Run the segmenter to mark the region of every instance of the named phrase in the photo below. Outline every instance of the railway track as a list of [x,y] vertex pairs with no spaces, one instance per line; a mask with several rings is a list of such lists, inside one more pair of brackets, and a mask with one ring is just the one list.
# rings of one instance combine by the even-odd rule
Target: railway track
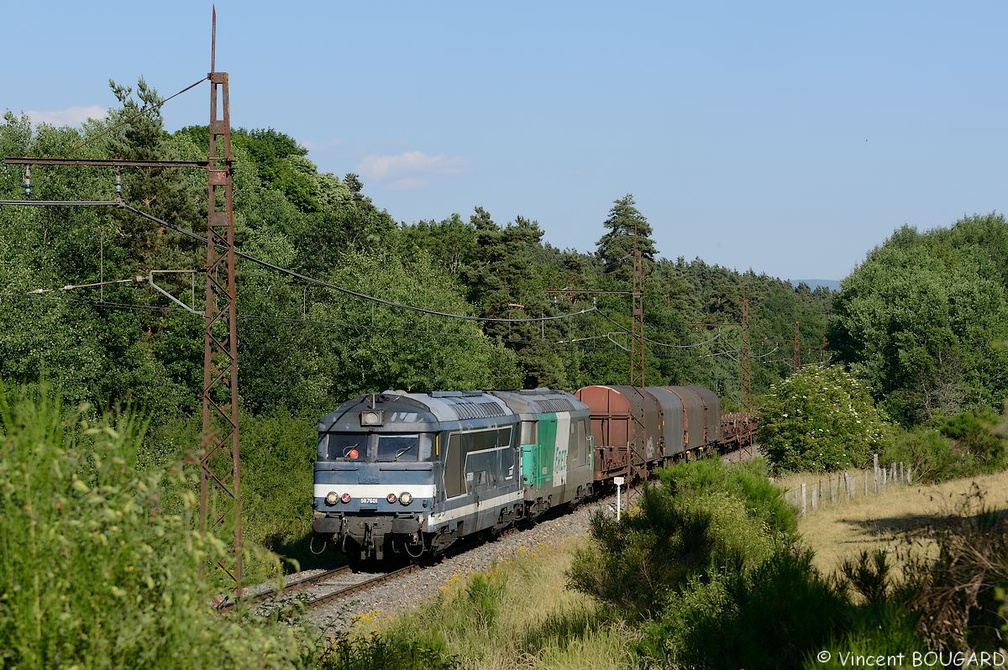
[[358,573],[353,571],[350,566],[341,566],[288,583],[280,590],[268,588],[251,593],[247,593],[237,600],[229,597],[224,598],[215,605],[219,611],[232,611],[239,603],[254,604],[263,612],[279,609],[295,601],[301,601],[307,609],[312,609],[336,601],[343,600],[354,594],[365,591],[421,569],[418,565],[409,565],[384,573]]

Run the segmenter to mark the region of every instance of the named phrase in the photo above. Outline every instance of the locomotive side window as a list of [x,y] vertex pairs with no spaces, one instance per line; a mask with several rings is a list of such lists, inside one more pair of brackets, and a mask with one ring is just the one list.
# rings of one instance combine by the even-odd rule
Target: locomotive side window
[[578,433],[577,429],[580,424],[581,423],[575,420],[570,422],[568,433],[568,456],[571,460],[572,463],[579,463],[579,448],[581,443],[578,439]]
[[512,481],[515,476],[514,458],[515,454],[512,444],[512,427],[450,434],[445,459],[444,477],[446,497],[451,498],[470,492],[480,486],[495,486],[504,481]]
[[378,435],[377,461],[387,462],[404,461],[417,461],[419,457],[419,434],[408,434],[404,435]]
[[444,479],[446,498],[456,497],[464,493],[464,485],[462,469],[462,448],[461,435],[457,433],[451,433],[448,438],[445,456]]
[[580,445],[586,445],[586,448],[580,451],[577,463],[583,465],[587,463],[588,450],[586,443],[587,439],[586,420],[578,420],[576,423],[576,428],[577,432],[575,444],[580,448]]
[[521,424],[521,433],[520,444],[537,444],[537,435],[538,421],[523,421]]

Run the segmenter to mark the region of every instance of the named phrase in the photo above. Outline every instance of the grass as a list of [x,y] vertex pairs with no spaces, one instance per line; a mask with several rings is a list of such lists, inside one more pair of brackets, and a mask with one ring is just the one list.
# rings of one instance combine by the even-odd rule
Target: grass
[[633,646],[637,636],[588,597],[567,588],[565,574],[575,549],[584,539],[572,538],[558,545],[519,550],[513,558],[466,578],[455,576],[447,580],[434,600],[400,616],[387,619],[369,617],[355,625],[355,634],[363,635],[378,630],[391,638],[428,640],[459,660],[461,667],[477,670],[594,668],[615,670],[634,666],[635,660]]
[[[354,635],[364,637],[378,630],[386,641],[420,640],[462,667],[483,670],[502,670],[506,668],[634,668],[646,663],[637,653],[643,637],[639,628],[622,622],[610,609],[568,588],[566,574],[575,551],[589,541],[585,538],[572,538],[558,545],[518,551],[514,557],[472,577],[449,577],[436,599],[394,618],[378,612],[362,618],[354,627]],[[930,486],[890,486],[879,493],[824,505],[798,522],[804,544],[815,552],[814,563],[823,574],[835,574],[844,559],[855,559],[864,549],[892,548],[897,569],[907,549],[926,551],[929,546],[928,530],[940,527],[947,520],[975,513],[980,501],[987,509],[1008,510],[1008,472],[963,479]],[[819,478],[807,474],[805,482]]]
[[[909,548],[927,551],[927,531],[954,517],[960,516],[968,504],[977,502],[979,496],[987,510],[1008,510],[1008,471],[929,485],[891,486],[876,494],[870,492],[866,498],[859,489],[859,497],[835,503],[825,503],[799,520],[799,530],[806,544],[815,551],[815,565],[825,573],[833,572],[843,560],[856,557],[862,550],[887,549],[899,553]],[[813,481],[818,475],[806,475],[805,481]],[[801,481],[801,476],[797,475],[786,480]]]

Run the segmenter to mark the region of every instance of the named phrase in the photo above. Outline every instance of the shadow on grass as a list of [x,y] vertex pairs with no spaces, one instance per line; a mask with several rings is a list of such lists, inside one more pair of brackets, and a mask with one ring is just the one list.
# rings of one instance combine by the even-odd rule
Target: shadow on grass
[[[291,573],[298,570],[329,569],[336,565],[341,565],[347,562],[346,557],[343,552],[328,543],[323,543],[310,532],[305,535],[292,541],[283,539],[277,535],[267,538],[267,544],[276,553],[287,560],[284,564],[284,573]],[[296,566],[288,561],[296,561]]]
[[605,616],[585,608],[548,614],[542,622],[527,625],[519,643],[519,650],[534,656],[546,648],[565,648],[574,641],[585,639],[608,623]]
[[[906,514],[869,520],[844,518],[840,521],[872,537],[894,536],[917,537],[928,538],[949,530],[967,525],[974,525],[982,518],[999,522],[1008,522],[1008,509],[1003,510],[985,510],[972,514],[951,513],[939,514]],[[860,540],[850,540],[846,543],[856,543]]]

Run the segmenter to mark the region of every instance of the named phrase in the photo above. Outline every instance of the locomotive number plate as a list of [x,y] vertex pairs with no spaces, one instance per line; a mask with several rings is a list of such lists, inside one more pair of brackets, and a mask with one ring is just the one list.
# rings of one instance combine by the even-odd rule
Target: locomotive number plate
[[364,497],[360,499],[360,503],[363,504],[377,504],[378,500],[377,498],[365,497]]

